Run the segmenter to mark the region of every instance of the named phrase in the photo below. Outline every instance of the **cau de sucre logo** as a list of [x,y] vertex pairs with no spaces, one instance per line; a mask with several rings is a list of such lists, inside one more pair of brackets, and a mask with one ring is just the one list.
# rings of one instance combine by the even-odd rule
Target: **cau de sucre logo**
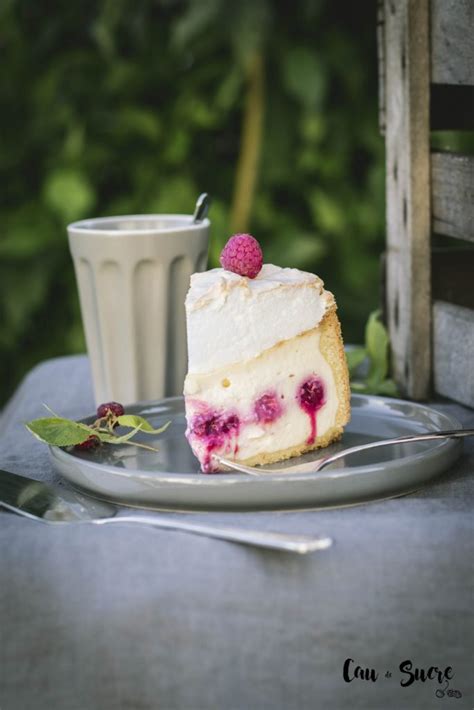
[[[435,696],[440,699],[445,698],[461,698],[462,694],[459,690],[452,688],[450,684],[455,675],[452,666],[440,667],[436,666],[418,667],[409,659],[401,661],[398,667],[398,675],[400,687],[405,688],[413,687],[415,684],[422,683],[433,687]],[[386,670],[381,674],[377,669],[359,665],[353,658],[346,658],[343,665],[342,672],[343,679],[347,683],[362,681],[375,683],[381,678],[388,679],[393,677],[392,670]]]

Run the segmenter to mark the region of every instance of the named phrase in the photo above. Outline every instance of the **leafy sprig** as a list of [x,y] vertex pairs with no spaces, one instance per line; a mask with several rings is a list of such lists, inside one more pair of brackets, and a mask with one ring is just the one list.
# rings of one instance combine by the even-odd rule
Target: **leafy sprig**
[[365,346],[356,347],[346,353],[351,380],[351,388],[354,393],[375,394],[396,397],[399,393],[395,383],[389,376],[389,337],[386,329],[380,319],[380,311],[377,310],[370,314],[365,331]]
[[[154,451],[159,450],[154,447],[130,440],[139,432],[151,435],[158,435],[164,432],[169,426],[170,422],[156,429],[143,417],[136,415],[124,414],[117,417],[113,412],[109,411],[106,416],[97,418],[93,424],[89,425],[58,416],[50,408],[46,407],[54,416],[39,418],[25,423],[26,428],[38,440],[51,446],[66,447],[80,447],[90,440],[98,445],[109,444],[127,444]],[[129,429],[127,433],[119,435],[116,431],[117,427]]]

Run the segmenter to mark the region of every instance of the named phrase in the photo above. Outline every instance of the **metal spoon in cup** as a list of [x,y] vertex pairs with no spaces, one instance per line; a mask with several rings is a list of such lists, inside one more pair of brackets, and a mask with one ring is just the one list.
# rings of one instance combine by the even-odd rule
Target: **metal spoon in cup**
[[198,198],[196,202],[195,210],[193,216],[193,224],[204,220],[208,213],[211,201],[208,193],[202,193]]

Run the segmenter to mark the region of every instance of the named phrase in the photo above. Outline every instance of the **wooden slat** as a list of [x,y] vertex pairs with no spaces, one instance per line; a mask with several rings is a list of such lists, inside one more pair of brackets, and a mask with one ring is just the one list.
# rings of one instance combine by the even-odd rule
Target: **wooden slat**
[[387,306],[394,376],[403,392],[414,399],[423,399],[429,395],[431,357],[430,240],[431,229],[429,176],[430,166],[429,141],[429,29],[428,0],[385,0],[386,95],[386,176],[387,228]]
[[434,383],[436,391],[440,394],[472,407],[474,403],[474,311],[440,301],[436,301],[433,306],[434,366]]
[[474,85],[474,0],[431,0],[431,74],[433,83],[442,84],[453,84]]
[[474,156],[468,156],[451,153],[432,153],[431,160],[432,197],[433,232],[470,241],[474,241]]

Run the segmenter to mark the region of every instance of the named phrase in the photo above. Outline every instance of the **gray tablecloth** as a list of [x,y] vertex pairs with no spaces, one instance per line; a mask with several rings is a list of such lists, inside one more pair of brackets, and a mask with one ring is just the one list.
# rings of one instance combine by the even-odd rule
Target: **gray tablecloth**
[[[404,498],[352,508],[300,513],[209,514],[206,519],[285,531],[329,534],[337,541],[330,550],[303,557],[255,549],[182,533],[127,526],[52,529],[5,512],[0,515],[0,710],[65,710],[152,709],[221,710],[392,709],[473,708],[474,702],[472,683],[473,626],[472,517],[474,446],[470,439],[460,462],[430,487]],[[23,429],[21,422],[43,414],[42,402],[75,419],[94,410],[88,365],[85,356],[46,361],[28,375],[5,410],[1,422],[0,467],[49,482],[55,479],[45,448]],[[411,677],[398,668],[406,660],[421,669],[452,667],[449,689],[463,695],[437,698],[434,691],[447,687],[435,679],[400,686]],[[353,677],[356,665],[377,670],[378,680],[343,680],[343,665],[351,657],[349,676]],[[474,426],[474,413],[455,405],[436,405],[455,414],[465,425]]]

